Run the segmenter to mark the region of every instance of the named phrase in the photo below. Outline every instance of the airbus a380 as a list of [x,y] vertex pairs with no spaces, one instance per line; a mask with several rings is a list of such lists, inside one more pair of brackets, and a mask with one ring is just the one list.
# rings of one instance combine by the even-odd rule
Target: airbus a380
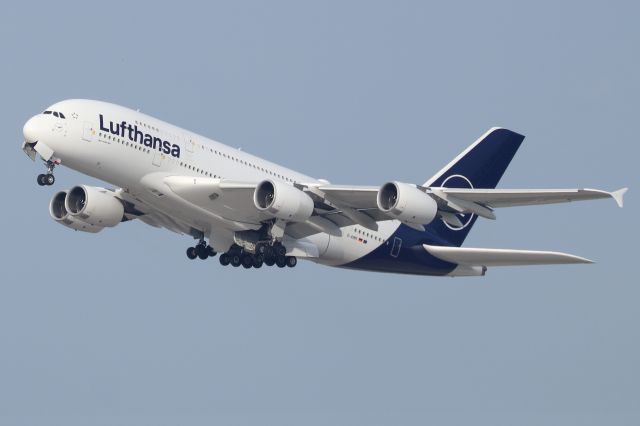
[[478,217],[494,220],[496,208],[607,198],[613,198],[621,208],[626,187],[614,192],[590,189],[495,189],[525,136],[503,128],[492,128],[422,185],[394,181],[378,186],[334,185],[325,180],[313,178],[125,107],[95,100],[64,100],[29,119],[24,126],[22,150],[33,160],[40,156],[48,169],[36,179],[41,186],[54,184],[54,167],[62,165],[114,185],[115,189],[81,185],[56,193],[49,204],[50,215],[58,223],[74,230],[95,233],[123,222],[137,219],[149,225],[192,236],[198,243],[186,250],[190,259],[205,259],[217,255],[221,264],[247,268],[296,266],[297,259],[307,259],[324,265],[373,271],[436,276],[476,276],[485,274],[487,267],[542,264],[591,263],[585,258],[559,252],[472,248],[461,246]]

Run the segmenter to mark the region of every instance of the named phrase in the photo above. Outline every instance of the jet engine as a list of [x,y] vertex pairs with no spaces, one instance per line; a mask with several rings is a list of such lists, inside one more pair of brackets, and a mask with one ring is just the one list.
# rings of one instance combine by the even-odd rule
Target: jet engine
[[269,180],[263,180],[256,188],[254,194],[254,203],[257,209],[264,212],[267,212],[276,218],[285,220],[291,222],[302,222],[310,218],[314,210],[314,203],[312,199],[302,191],[290,185],[280,182]]
[[49,207],[50,216],[57,222],[69,228],[79,231],[94,233],[100,232],[104,228],[99,226],[95,226],[85,222],[78,218],[79,217],[69,215],[65,205],[65,199],[67,196],[67,191],[61,191],[54,195],[50,202]]
[[425,225],[432,222],[436,216],[438,209],[436,201],[428,195],[420,190],[414,185],[398,182],[388,182],[383,185],[378,192],[377,197],[377,205],[380,210],[390,216],[403,222],[419,225]]
[[106,227],[112,227],[123,221],[124,211],[124,207],[122,203],[114,194],[114,193],[103,188],[82,185],[71,188],[68,192],[65,198],[65,207],[69,215],[79,219],[93,226]]

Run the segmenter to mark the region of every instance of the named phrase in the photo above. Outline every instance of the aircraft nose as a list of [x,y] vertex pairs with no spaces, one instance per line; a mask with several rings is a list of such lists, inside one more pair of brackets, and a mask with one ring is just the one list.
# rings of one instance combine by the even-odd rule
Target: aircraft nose
[[33,143],[38,141],[39,127],[39,116],[35,116],[31,118],[24,124],[23,131],[24,140],[28,143]]

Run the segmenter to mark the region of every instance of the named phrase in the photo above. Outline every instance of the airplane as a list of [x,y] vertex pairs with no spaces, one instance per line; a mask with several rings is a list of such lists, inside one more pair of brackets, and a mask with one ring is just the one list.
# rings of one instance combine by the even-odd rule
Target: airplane
[[54,168],[62,165],[115,186],[108,188],[80,185],[55,193],[49,204],[50,215],[56,222],[73,230],[92,233],[132,220],[192,237],[199,242],[186,250],[187,258],[204,260],[218,255],[220,264],[249,269],[264,266],[295,267],[299,258],[323,265],[369,271],[436,276],[484,276],[488,267],[528,265],[590,263],[589,259],[560,252],[461,247],[478,218],[495,220],[497,208],[611,198],[622,208],[626,188],[611,192],[593,189],[495,189],[524,139],[523,135],[504,128],[491,128],[422,185],[392,180],[380,186],[335,185],[326,180],[313,178],[128,108],[96,100],[73,99],[57,102],[24,123],[22,149],[32,161],[42,158],[47,171],[36,178],[39,185],[48,186],[55,183]]

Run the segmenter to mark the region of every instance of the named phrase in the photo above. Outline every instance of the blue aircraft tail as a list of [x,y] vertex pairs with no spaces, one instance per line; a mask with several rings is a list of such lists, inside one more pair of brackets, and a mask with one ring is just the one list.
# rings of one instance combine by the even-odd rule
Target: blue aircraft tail
[[[495,188],[500,180],[524,139],[524,136],[509,130],[501,128],[492,128],[477,140],[423,185],[427,187],[474,188]],[[464,226],[453,226],[441,220],[436,220],[430,225],[430,229],[439,237],[447,241],[452,245],[461,246],[478,216],[469,214],[470,215],[457,215]]]

